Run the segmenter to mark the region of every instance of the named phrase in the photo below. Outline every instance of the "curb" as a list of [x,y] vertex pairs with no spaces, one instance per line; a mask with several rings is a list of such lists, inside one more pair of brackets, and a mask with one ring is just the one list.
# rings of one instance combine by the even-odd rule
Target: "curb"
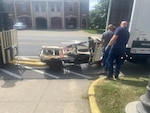
[[88,91],[89,102],[91,110],[91,113],[102,113],[98,107],[97,104],[96,100],[95,95],[94,87],[102,80],[104,80],[105,77],[102,77],[98,79],[93,82],[92,83]]
[[29,60],[25,59],[27,60],[21,60],[23,59],[20,60],[19,58],[18,60],[14,60],[9,62],[11,64],[20,64],[24,65],[37,66],[42,66],[40,67],[46,66],[46,63],[41,62],[37,59],[27,59]]

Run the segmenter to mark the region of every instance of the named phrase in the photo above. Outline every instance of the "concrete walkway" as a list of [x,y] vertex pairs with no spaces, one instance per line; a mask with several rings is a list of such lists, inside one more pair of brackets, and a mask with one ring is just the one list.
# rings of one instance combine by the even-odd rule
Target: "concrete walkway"
[[34,80],[30,79],[32,80],[18,80],[20,81],[14,80],[5,80],[7,81],[1,80],[0,83],[0,113],[91,113],[87,96],[87,92],[89,87],[92,81],[86,80],[71,79],[67,80],[54,80],[38,79]]

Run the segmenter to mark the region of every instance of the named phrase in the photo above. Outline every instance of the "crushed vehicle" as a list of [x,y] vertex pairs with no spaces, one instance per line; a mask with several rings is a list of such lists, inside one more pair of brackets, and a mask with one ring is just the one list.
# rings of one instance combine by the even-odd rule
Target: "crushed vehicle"
[[57,46],[42,46],[42,48],[40,54],[40,60],[48,65],[50,70],[61,70],[64,64],[73,64],[73,65],[86,63],[93,64],[97,63],[100,64],[102,59],[102,52],[101,41],[99,37],[94,36],[90,36],[89,38],[88,36],[88,41],[77,43],[71,44],[67,46],[63,47]]

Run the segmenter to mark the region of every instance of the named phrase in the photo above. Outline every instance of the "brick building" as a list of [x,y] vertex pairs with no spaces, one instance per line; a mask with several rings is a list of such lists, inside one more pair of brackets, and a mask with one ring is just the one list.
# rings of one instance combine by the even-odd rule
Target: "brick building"
[[19,21],[23,22],[27,24],[28,28],[35,29],[57,29],[76,28],[74,29],[81,28],[86,28],[88,27],[89,7],[89,0],[3,0],[4,5],[4,9],[7,13],[8,12],[10,20],[12,25],[16,22]]

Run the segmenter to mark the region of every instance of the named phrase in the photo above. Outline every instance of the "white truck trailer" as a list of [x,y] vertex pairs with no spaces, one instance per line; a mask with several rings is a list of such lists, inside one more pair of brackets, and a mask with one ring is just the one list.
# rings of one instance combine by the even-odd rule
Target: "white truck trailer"
[[149,20],[150,16],[150,0],[110,0],[109,8],[108,12],[107,25],[111,23],[115,25],[116,27],[119,26],[120,22],[123,20],[125,20],[129,22],[129,27],[130,37],[127,45],[126,58],[127,61],[140,64],[150,63],[150,24]]

